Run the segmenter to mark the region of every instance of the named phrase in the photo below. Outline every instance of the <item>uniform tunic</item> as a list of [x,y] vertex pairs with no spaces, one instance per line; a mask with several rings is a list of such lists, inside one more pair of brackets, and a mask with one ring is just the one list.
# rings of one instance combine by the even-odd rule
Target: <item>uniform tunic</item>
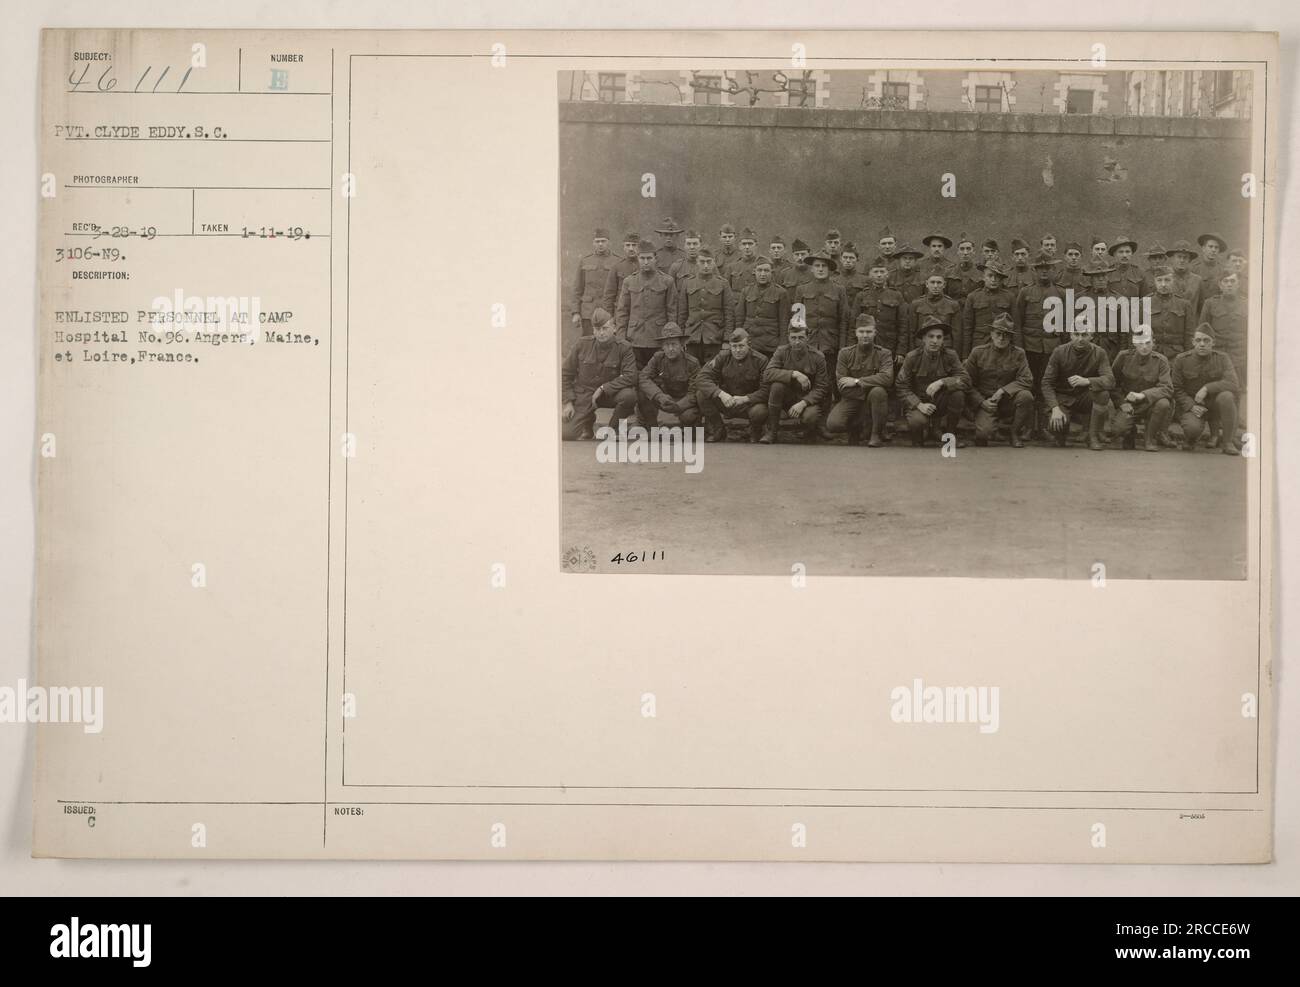
[[674,320],[677,308],[677,294],[673,281],[661,271],[655,270],[647,277],[638,272],[625,278],[620,291],[616,317],[617,327],[625,331],[626,339],[633,347],[654,348],[658,346],[657,339],[666,323]]
[[[1041,384],[1044,398],[1050,408],[1060,407],[1068,413],[1084,399],[1090,398],[1094,404],[1106,404],[1109,400],[1109,393],[1115,385],[1106,350],[1092,342],[1081,354],[1071,342],[1057,347],[1050,356]],[[1072,387],[1068,379],[1075,375],[1089,378],[1086,386]]]
[[771,354],[782,342],[789,324],[790,314],[790,295],[785,289],[775,284],[760,286],[756,283],[748,286],[738,295],[736,311],[736,324],[747,329],[751,337],[751,345],[765,354]]
[[879,288],[873,286],[860,291],[852,303],[849,324],[855,327],[859,314],[871,314],[876,322],[878,344],[890,349],[898,360],[904,355],[910,342],[911,310],[909,304],[900,292],[888,286]]

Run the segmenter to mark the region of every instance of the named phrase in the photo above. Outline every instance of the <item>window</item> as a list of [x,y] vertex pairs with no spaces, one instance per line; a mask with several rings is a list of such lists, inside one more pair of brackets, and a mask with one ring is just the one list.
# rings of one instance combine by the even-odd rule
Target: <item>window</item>
[[598,100],[604,102],[621,102],[625,100],[626,86],[626,74],[600,73],[598,77]]
[[974,95],[975,108],[977,112],[1002,112],[1002,87],[994,85],[976,85]]
[[883,109],[909,109],[910,84],[906,82],[894,82],[886,81],[882,83],[881,101]]
[[693,102],[697,105],[721,105],[721,96],[722,78],[716,75],[697,75],[692,79],[693,95]]
[[1067,92],[1066,107],[1066,112],[1073,114],[1093,114],[1094,92],[1088,89],[1071,89]]
[[815,81],[806,71],[801,78],[788,78],[786,86],[788,97],[787,101],[789,106],[798,106],[815,105],[816,87]]

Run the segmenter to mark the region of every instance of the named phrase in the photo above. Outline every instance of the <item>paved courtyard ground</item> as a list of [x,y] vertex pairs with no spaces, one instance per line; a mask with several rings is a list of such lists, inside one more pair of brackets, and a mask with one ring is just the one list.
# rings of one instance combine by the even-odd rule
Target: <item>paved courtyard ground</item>
[[[734,442],[704,445],[703,470],[690,476],[680,464],[599,464],[595,442],[562,442],[562,549],[590,550],[598,571],[788,575],[792,562],[803,562],[811,575],[1087,578],[1095,561],[1104,561],[1109,579],[1242,579],[1247,563],[1246,477],[1253,460],[1207,452],[1090,451],[1086,447],[966,448],[946,460],[936,448],[778,445],[773,447]],[[663,558],[636,564],[610,564],[615,554],[661,552]]]

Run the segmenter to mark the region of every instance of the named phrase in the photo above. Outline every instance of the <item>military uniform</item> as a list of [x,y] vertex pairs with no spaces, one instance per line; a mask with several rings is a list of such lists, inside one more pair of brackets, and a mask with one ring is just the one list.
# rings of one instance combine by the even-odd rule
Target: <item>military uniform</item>
[[655,270],[647,277],[638,271],[624,279],[620,291],[616,316],[617,325],[636,352],[638,366],[644,367],[653,354],[658,351],[657,337],[666,324],[676,319],[677,307],[677,293],[673,280],[661,271]]
[[869,275],[857,268],[850,272],[839,270],[830,276],[830,280],[844,289],[846,298],[851,302],[855,298],[857,293],[870,285],[871,281]]
[[873,344],[865,349],[856,342],[841,349],[837,355],[834,375],[835,381],[847,377],[853,378],[858,382],[841,390],[837,401],[827,416],[826,428],[829,433],[847,432],[851,444],[856,444],[860,438],[866,410],[870,406],[871,435],[869,444],[874,447],[882,444],[882,433],[888,414],[889,391],[894,381],[894,356],[887,347]]
[[[945,430],[954,434],[961,416],[969,383],[957,351],[945,346],[936,353],[927,353],[923,346],[918,346],[904,357],[896,375],[896,391],[906,410],[906,421],[914,446],[923,444],[928,430],[941,418]],[[924,403],[934,403],[938,408],[932,416],[927,416],[917,409]],[[942,388],[932,396],[926,393],[927,386],[936,381],[942,382]]]
[[[563,403],[573,402],[575,409],[575,417],[562,425],[562,439],[569,441],[591,431],[595,418],[595,407],[610,407],[614,409],[610,424],[616,428],[621,420],[631,414],[636,404],[637,368],[632,346],[616,337],[601,345],[594,337],[584,337],[577,340],[563,363],[561,377]],[[597,387],[601,388],[601,393],[593,404],[592,396]]]
[[[1122,313],[1131,310],[1129,298],[1110,293],[1109,289],[1102,295],[1089,288],[1077,294],[1076,305],[1081,298],[1092,298],[1095,307],[1096,317],[1095,326],[1097,330],[1096,337],[1110,359],[1130,345],[1131,333],[1129,329],[1120,330],[1126,318]],[[1127,324],[1131,327],[1132,321]]]
[[[1012,418],[1012,444],[1019,444],[1019,437],[1028,427],[1033,411],[1033,378],[1025,350],[1014,344],[998,349],[991,341],[974,347],[964,363],[964,369],[970,384],[966,406],[974,418],[976,444],[986,444],[993,436],[998,419]],[[990,412],[982,404],[999,390],[1003,392],[994,411]]]
[[659,247],[656,251],[656,266],[666,274],[670,274],[673,266],[686,257],[684,250],[670,241]]
[[[1237,396],[1240,390],[1240,383],[1231,358],[1216,350],[1203,357],[1190,349],[1174,359],[1171,372],[1175,408],[1179,414],[1186,448],[1193,448],[1207,425],[1213,430],[1222,428],[1225,439],[1225,451],[1230,444],[1234,449],[1237,414]],[[1206,390],[1205,415],[1199,418],[1194,412],[1197,394],[1203,386]]]
[[1083,275],[1083,265],[1071,268],[1067,265],[1062,265],[1061,269],[1055,275],[1053,282],[1062,292],[1066,289],[1072,289],[1077,293],[1087,287],[1088,279]]
[[982,286],[967,296],[962,316],[962,330],[957,336],[959,356],[968,356],[973,348],[989,341],[989,332],[995,318],[1001,313],[1011,317],[1015,303],[1015,296],[1007,287],[1003,286],[992,290]]
[[1027,263],[1023,265],[1014,264],[1008,268],[1008,275],[1004,282],[1004,287],[1011,291],[1013,296],[1025,287],[1035,284],[1036,278],[1032,266]]
[[[941,295],[937,300],[933,299],[927,293],[909,303],[910,316],[908,335],[913,337],[927,317],[937,317],[950,326],[960,325],[961,306],[957,301],[946,295]],[[945,336],[945,346],[956,348],[951,330]]]
[[1038,426],[1040,430],[1046,429],[1048,409],[1042,394],[1041,381],[1051,354],[1062,342],[1068,341],[1063,333],[1046,331],[1045,324],[1049,299],[1057,299],[1060,306],[1060,313],[1067,322],[1073,318],[1073,313],[1066,310],[1063,290],[1052,282],[1045,286],[1036,282],[1018,293],[1013,312],[1013,342],[1024,350],[1031,375],[1033,392],[1037,400]]
[[808,346],[818,350],[828,362],[832,362],[839,350],[844,344],[849,321],[849,304],[843,288],[828,279],[824,281],[812,280],[796,287],[791,298],[791,307],[802,303],[809,336]]
[[1214,328],[1216,340],[1215,348],[1230,357],[1235,367],[1241,368],[1243,374],[1246,370],[1246,353],[1248,316],[1245,299],[1241,295],[1230,296],[1217,295],[1207,299],[1202,306],[1199,323],[1208,323]]
[[891,275],[889,279],[889,285],[902,294],[905,299],[910,303],[921,297],[926,291],[925,281],[916,267],[904,272],[900,265]]
[[898,361],[907,352],[912,324],[911,307],[900,292],[888,286],[878,288],[871,286],[861,291],[853,300],[850,313],[849,325],[856,325],[859,315],[868,314],[874,317],[876,323],[878,344],[890,349]]
[[[829,390],[828,372],[824,356],[810,342],[799,355],[788,344],[779,346],[764,370],[763,380],[768,386],[768,413],[763,440],[775,443],[779,438],[779,424],[782,413],[800,401],[807,402],[800,416],[805,441],[815,441],[821,414],[821,406],[828,400]],[[792,375],[797,370],[806,375],[810,382],[806,389]]]
[[[1067,416],[1064,428],[1057,434],[1056,443],[1063,447],[1067,442],[1070,420],[1085,415],[1089,423],[1089,445],[1096,450],[1102,448],[1101,435],[1110,402],[1110,393],[1115,384],[1106,350],[1095,343],[1090,343],[1081,353],[1070,340],[1052,351],[1042,378],[1043,397],[1051,409],[1060,408]],[[1089,380],[1085,386],[1074,387],[1068,382],[1071,376],[1085,377]]]
[[1115,270],[1108,274],[1108,292],[1112,295],[1128,298],[1139,298],[1143,296],[1143,272],[1135,263],[1116,264]]
[[615,312],[624,280],[639,271],[639,265],[636,258],[621,257],[611,267],[606,279],[600,305],[610,312]]
[[[1135,442],[1129,434],[1137,423],[1146,421],[1145,448],[1149,451],[1158,451],[1158,437],[1164,434],[1173,412],[1173,391],[1170,363],[1163,354],[1155,350],[1144,356],[1134,348],[1121,351],[1112,365],[1114,384],[1112,391],[1112,403],[1115,408],[1111,424],[1112,434],[1121,437],[1126,448],[1134,448]],[[1143,393],[1143,400],[1129,403],[1127,395],[1131,392]],[[1124,410],[1126,403],[1132,410]]]
[[580,259],[571,296],[570,314],[579,316],[581,320],[582,334],[588,336],[591,332],[591,312],[598,307],[603,307],[604,292],[610,271],[618,264],[618,258],[608,251],[603,254],[593,252],[585,255]]
[[779,282],[782,287],[786,289],[791,295],[798,286],[813,280],[813,275],[807,264],[793,263],[785,269],[782,278]]
[[690,427],[699,422],[700,412],[695,393],[696,378],[700,370],[700,362],[685,351],[675,359],[669,359],[661,349],[654,354],[640,371],[638,413],[641,423],[647,427],[656,426],[660,410],[676,415],[681,426]]
[[689,254],[685,254],[673,262],[667,273],[673,280],[680,295],[684,283],[688,278],[697,274],[699,261],[698,256],[692,258]]
[[961,304],[969,294],[983,285],[983,276],[974,262],[966,263],[962,262],[953,265],[952,275],[947,293]]
[[[739,419],[749,422],[751,442],[757,441],[768,416],[768,386],[762,379],[769,360],[763,355],[752,348],[743,360],[737,360],[728,347],[713,357],[700,371],[696,386],[697,401],[702,410],[711,435],[716,437],[725,436],[725,419]],[[723,405],[719,397],[720,390],[734,397],[748,399],[748,403],[739,408],[729,408]]]
[[1150,296],[1151,322],[1155,343],[1155,350],[1171,360],[1191,347],[1191,338],[1198,322],[1190,301],[1175,294],[1164,296],[1156,293]]
[[754,283],[754,268],[757,262],[757,255],[747,258],[740,255],[727,264],[724,274],[733,293],[737,293],[749,284]]
[[738,294],[736,312],[736,323],[749,331],[751,346],[766,356],[772,354],[783,341],[790,318],[790,295],[785,289],[773,283],[763,286],[753,283]]
[[735,304],[729,284],[715,273],[707,279],[697,274],[685,280],[679,299],[678,322],[682,325],[691,351],[695,353],[702,363],[718,352],[723,342],[735,327]]

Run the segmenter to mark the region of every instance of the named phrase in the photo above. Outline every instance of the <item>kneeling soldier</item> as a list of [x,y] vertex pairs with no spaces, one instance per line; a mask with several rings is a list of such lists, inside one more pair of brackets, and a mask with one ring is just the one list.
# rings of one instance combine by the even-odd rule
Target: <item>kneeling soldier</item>
[[779,426],[782,413],[786,411],[802,425],[804,443],[816,442],[821,414],[821,406],[827,399],[829,384],[825,357],[809,344],[807,327],[793,320],[787,332],[787,344],[779,346],[764,370],[763,380],[768,386],[768,415],[763,436],[759,441],[764,444],[779,442]]
[[616,323],[606,310],[597,307],[591,313],[593,336],[578,338],[565,360],[561,371],[563,407],[562,437],[566,441],[591,437],[597,407],[614,408],[610,424],[617,429],[619,422],[631,414],[636,404],[637,373],[635,356],[631,346],[623,340],[615,339]]
[[1110,392],[1115,386],[1106,351],[1093,342],[1092,322],[1087,313],[1080,313],[1071,332],[1071,340],[1053,350],[1042,378],[1043,397],[1051,410],[1050,425],[1057,446],[1064,448],[1068,440],[1070,423],[1074,418],[1086,415],[1089,423],[1089,448],[1097,452],[1105,449],[1101,436],[1110,402]]
[[882,432],[888,415],[889,390],[894,381],[893,356],[887,348],[875,344],[876,327],[874,318],[866,313],[857,318],[856,344],[842,349],[838,352],[835,371],[840,397],[829,413],[826,425],[828,433],[847,432],[849,445],[857,445],[860,441],[866,405],[870,407],[871,432],[867,445],[874,448],[883,446]]
[[971,382],[966,404],[974,417],[976,446],[987,446],[994,433],[998,419],[1012,418],[1011,447],[1023,449],[1022,433],[1029,425],[1034,411],[1033,376],[1025,350],[1011,343],[1014,325],[1010,317],[1003,313],[995,317],[990,329],[990,342],[974,347],[963,367]]
[[1116,408],[1112,422],[1112,434],[1120,436],[1124,449],[1134,449],[1136,445],[1134,431],[1137,423],[1146,421],[1144,451],[1160,452],[1159,438],[1165,432],[1173,411],[1172,402],[1173,393],[1171,371],[1167,358],[1155,350],[1154,332],[1150,326],[1139,325],[1132,334],[1132,348],[1120,351],[1111,367],[1115,383],[1111,394]]
[[1240,450],[1236,444],[1237,394],[1241,386],[1230,356],[1215,349],[1215,333],[1212,326],[1202,323],[1193,334],[1192,349],[1175,358],[1171,373],[1175,405],[1179,413],[1184,436],[1184,450],[1193,451],[1207,425],[1213,430],[1221,427],[1223,436],[1222,453],[1237,456]]
[[682,426],[689,427],[697,423],[700,416],[695,394],[695,386],[700,367],[699,361],[685,352],[683,344],[684,334],[676,323],[670,321],[656,338],[661,347],[640,371],[638,413],[642,425],[649,427],[657,424],[659,410],[674,414]]
[[747,421],[750,427],[750,442],[758,442],[769,413],[767,405],[767,387],[763,382],[763,373],[767,365],[767,358],[751,348],[750,335],[744,327],[734,329],[729,338],[729,347],[720,352],[701,369],[698,377],[696,395],[707,425],[706,441],[725,441],[727,419]]
[[[964,406],[969,381],[956,351],[945,346],[945,335],[951,334],[952,328],[943,319],[933,316],[926,319],[916,332],[922,344],[909,352],[903,360],[896,379],[898,394],[906,409],[906,419],[913,446],[923,446],[937,419],[942,418],[944,430],[955,435]],[[965,447],[967,443],[959,439],[957,447]]]

